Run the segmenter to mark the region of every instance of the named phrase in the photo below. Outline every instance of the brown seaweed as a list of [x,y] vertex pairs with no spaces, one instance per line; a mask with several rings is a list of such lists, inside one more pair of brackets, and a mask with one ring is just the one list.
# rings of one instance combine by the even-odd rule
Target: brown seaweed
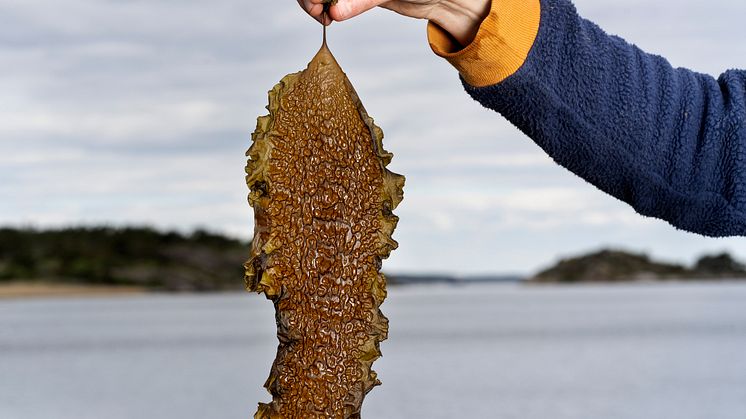
[[391,236],[399,219],[391,211],[402,201],[404,177],[386,170],[393,156],[382,148],[383,133],[368,115],[351,84],[325,43],[304,71],[287,76],[269,92],[269,115],[260,117],[248,152],[247,183],[251,190],[249,201],[255,212],[255,233],[245,277],[248,290],[263,293],[274,303],[279,344],[276,357],[265,385],[272,396],[270,404],[260,403],[255,418],[307,419],[312,418],[359,418],[364,397],[379,381],[371,366],[381,355],[379,343],[387,338],[388,322],[379,308],[386,295],[386,280],[380,272],[381,262],[398,246]]

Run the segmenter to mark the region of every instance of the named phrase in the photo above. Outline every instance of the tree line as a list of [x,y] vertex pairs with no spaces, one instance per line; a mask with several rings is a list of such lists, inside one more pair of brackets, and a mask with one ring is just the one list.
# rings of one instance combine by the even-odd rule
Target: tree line
[[0,228],[0,281],[53,281],[102,285],[116,285],[139,286],[158,290],[181,291],[208,291],[243,288],[243,263],[247,257],[250,243],[201,230],[188,234],[176,232],[163,232],[147,227],[73,227],[49,230]]

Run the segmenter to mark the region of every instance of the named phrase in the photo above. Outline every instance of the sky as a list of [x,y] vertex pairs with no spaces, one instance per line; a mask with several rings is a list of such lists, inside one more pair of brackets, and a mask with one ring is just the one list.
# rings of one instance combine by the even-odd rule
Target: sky
[[[320,45],[321,27],[302,12],[295,1],[221,0],[0,0],[0,225],[50,227],[77,225],[148,225],[187,232],[200,227],[248,240],[253,233],[253,214],[247,203],[244,177],[245,155],[258,116],[266,114],[267,93],[285,74],[303,70]],[[396,155],[389,169],[406,176],[405,200],[396,211],[401,220],[394,236],[401,246],[383,266],[389,272],[469,275],[495,273],[531,274],[561,258],[605,247],[644,251],[667,261],[690,263],[703,253],[729,251],[746,260],[746,239],[713,239],[675,230],[666,222],[637,215],[628,205],[606,195],[551,161],[537,146],[497,114],[482,108],[464,92],[454,68],[431,52],[426,42],[425,22],[407,19],[382,9],[330,27],[330,45],[369,112],[385,132],[385,147]],[[642,1],[578,0],[576,4],[581,15],[648,51],[665,56],[674,64],[717,76],[727,68],[746,68],[746,2],[676,0]]]

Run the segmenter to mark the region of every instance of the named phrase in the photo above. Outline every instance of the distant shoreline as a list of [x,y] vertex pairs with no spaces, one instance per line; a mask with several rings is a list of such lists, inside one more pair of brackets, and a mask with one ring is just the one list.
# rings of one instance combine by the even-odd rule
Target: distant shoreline
[[[152,294],[210,295],[229,292],[246,293],[240,289],[212,291],[170,291],[156,290],[143,287],[121,286],[108,286],[77,284],[66,284],[47,282],[29,282],[19,281],[8,283],[0,284],[0,302],[18,300],[25,300],[41,298],[71,298],[132,296]],[[739,278],[696,279],[684,278],[678,279],[671,278],[664,280],[597,281],[579,282],[550,282],[528,281],[471,281],[467,280],[450,282],[444,281],[393,283],[388,287],[399,289],[407,289],[411,287],[444,287],[456,289],[469,286],[490,285],[500,286],[509,285],[516,285],[521,287],[541,289],[546,288],[583,288],[668,285],[707,284],[735,284],[746,285],[746,280]]]
[[31,298],[58,297],[84,297],[89,296],[93,297],[104,296],[129,295],[144,294],[150,292],[142,287],[126,286],[87,285],[83,284],[67,284],[47,282],[17,281],[16,282],[0,283],[0,300],[26,299]]

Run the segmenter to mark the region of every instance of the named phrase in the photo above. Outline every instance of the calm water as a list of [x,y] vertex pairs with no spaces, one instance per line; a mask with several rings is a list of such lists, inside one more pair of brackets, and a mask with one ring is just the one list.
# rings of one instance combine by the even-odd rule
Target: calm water
[[[507,285],[448,288],[402,288],[392,290],[384,308],[391,321],[390,339],[383,344],[384,357],[375,364],[384,384],[368,396],[363,416],[369,418],[662,419],[743,419],[746,415],[746,285],[723,283],[539,288]],[[258,296],[241,294],[209,296],[149,296],[91,299],[0,302],[0,419],[212,419],[247,418],[253,414],[256,402],[269,400],[262,386],[275,352],[272,304]]]

